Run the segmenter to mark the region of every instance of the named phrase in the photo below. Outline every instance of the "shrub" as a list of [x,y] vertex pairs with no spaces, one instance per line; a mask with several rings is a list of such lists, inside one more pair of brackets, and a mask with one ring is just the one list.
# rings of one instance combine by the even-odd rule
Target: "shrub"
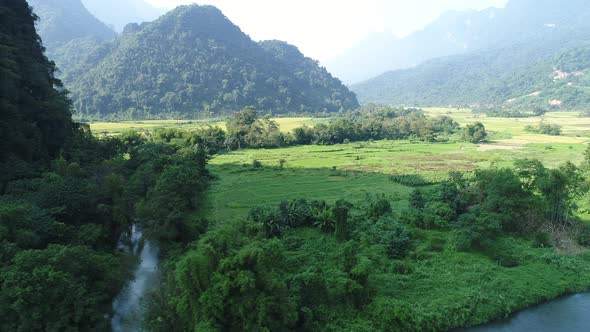
[[252,164],[252,168],[255,169],[259,169],[263,167],[262,161],[261,163],[259,160],[253,160]]
[[419,175],[413,174],[400,174],[398,175],[394,175],[390,176],[390,180],[401,185],[411,187],[420,187],[429,185],[432,184]]
[[397,259],[402,259],[406,257],[411,247],[410,233],[406,227],[389,217],[385,217],[380,219],[376,226],[376,233],[377,241],[384,246],[387,254],[390,258]]
[[367,211],[367,216],[372,219],[376,220],[383,216],[392,212],[391,204],[389,202],[384,196],[380,198],[375,200],[370,198],[370,202]]

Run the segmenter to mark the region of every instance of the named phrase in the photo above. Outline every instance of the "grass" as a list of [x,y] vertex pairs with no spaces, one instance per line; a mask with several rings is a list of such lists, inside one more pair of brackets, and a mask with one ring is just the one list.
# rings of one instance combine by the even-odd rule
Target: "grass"
[[[219,126],[225,130],[225,119],[208,119],[204,120],[155,120],[133,121],[111,122],[89,122],[92,132],[98,135],[119,135],[127,131],[132,130],[143,132],[152,131],[163,128],[179,128],[187,130],[193,130],[203,126]],[[303,125],[313,125],[318,122],[325,121],[324,119],[306,118],[275,118],[274,120],[278,122],[284,132],[288,132]]]

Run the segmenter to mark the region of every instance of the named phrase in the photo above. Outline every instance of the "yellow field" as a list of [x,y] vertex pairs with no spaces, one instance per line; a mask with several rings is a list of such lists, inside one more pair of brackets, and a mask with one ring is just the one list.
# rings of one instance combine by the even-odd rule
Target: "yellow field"
[[[209,125],[214,126],[218,126],[225,130],[225,119],[210,119],[208,120],[155,120],[133,121],[111,122],[93,122],[89,123],[92,132],[97,135],[118,135],[124,132],[131,130],[142,132],[151,131],[162,128],[180,128],[190,130]],[[312,126],[319,122],[326,121],[323,119],[306,117],[308,118],[273,118],[273,120],[279,123],[282,131],[287,132],[303,125],[308,125]]]

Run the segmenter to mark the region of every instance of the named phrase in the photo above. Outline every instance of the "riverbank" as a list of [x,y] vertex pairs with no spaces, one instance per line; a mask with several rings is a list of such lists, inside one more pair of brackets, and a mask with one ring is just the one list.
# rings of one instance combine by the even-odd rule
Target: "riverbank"
[[498,332],[496,331],[509,332],[531,331],[540,332],[559,332],[563,331],[574,332],[585,332],[590,331],[590,293],[581,293],[567,296],[564,296],[546,303],[515,313],[506,319],[481,326],[457,330],[456,332]]

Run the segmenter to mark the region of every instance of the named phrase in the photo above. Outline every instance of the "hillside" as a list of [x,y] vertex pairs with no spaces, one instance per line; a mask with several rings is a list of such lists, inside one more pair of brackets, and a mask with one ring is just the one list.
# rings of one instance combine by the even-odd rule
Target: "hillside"
[[87,9],[100,20],[113,28],[116,32],[122,32],[125,26],[130,23],[139,23],[153,21],[166,12],[163,9],[155,8],[145,1],[143,0],[82,0]]
[[37,23],[37,30],[43,41],[43,45],[47,48],[48,56],[52,59],[55,53],[61,47],[79,38],[87,38],[91,37],[103,41],[111,40],[116,36],[115,32],[100,21],[89,12],[80,0],[28,0],[29,5],[32,6],[35,14],[41,18]]
[[590,107],[590,88],[587,72],[590,67],[590,41],[585,31],[571,31],[562,33],[547,34],[544,38],[493,49],[483,50],[469,54],[452,56],[433,60],[411,69],[392,71],[352,87],[363,103],[372,102],[400,105],[431,106],[451,105],[456,106],[500,106],[508,108],[542,107],[552,109],[586,109]]
[[81,115],[109,115],[115,113],[124,117],[142,117],[158,115],[191,117],[208,116],[232,112],[251,105],[262,111],[271,111],[275,113],[331,112],[359,107],[355,95],[313,60],[305,57],[293,46],[277,41],[254,42],[215,7],[191,5],[179,7],[152,23],[134,24],[127,26],[124,33],[119,38],[96,49],[74,68],[64,68],[64,80],[71,91],[75,107]]
[[491,8],[480,11],[473,10],[460,12],[453,11],[443,14],[440,18],[423,29],[399,40],[389,33],[372,34],[363,41],[338,57],[326,62],[326,67],[333,73],[347,83],[354,83],[363,81],[388,71],[413,67],[433,58],[470,53],[479,50],[502,47],[537,38],[547,33],[562,32],[574,29],[590,28],[590,9],[586,0],[574,0],[565,2],[556,0],[510,0],[504,9]]
[[33,18],[25,1],[1,1],[0,14],[0,43],[0,161],[0,192],[5,181],[16,175],[22,175],[32,171],[34,165],[46,162],[57,154],[65,139],[71,125],[70,105],[61,88],[61,83],[53,77],[55,69],[45,56],[34,26]]

